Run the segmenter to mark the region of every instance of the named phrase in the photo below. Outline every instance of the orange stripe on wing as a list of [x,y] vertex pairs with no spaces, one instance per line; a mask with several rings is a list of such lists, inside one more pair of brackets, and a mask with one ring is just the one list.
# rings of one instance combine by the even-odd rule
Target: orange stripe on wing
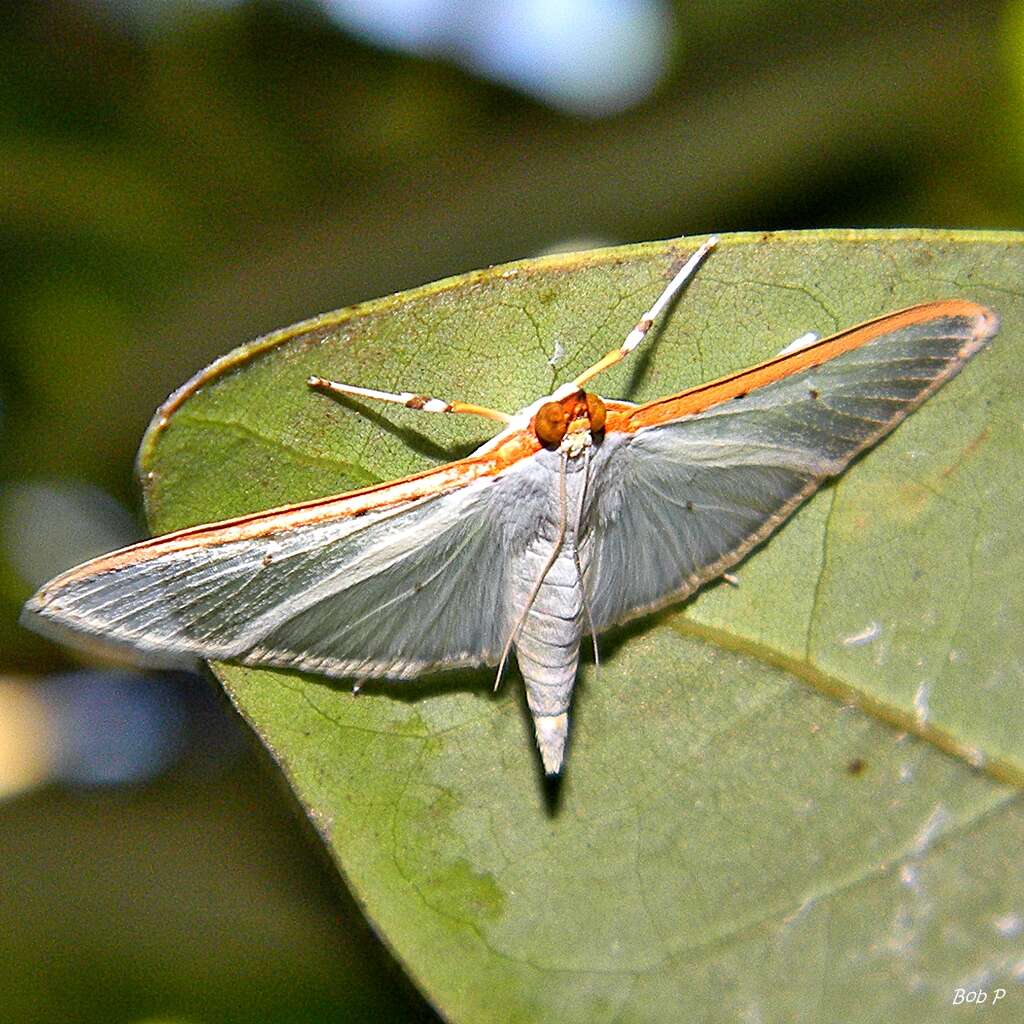
[[631,432],[699,413],[722,402],[738,397],[798,372],[818,366],[844,353],[858,348],[882,336],[908,326],[948,319],[965,319],[974,321],[970,340],[960,354],[965,358],[997,329],[998,319],[988,308],[966,300],[952,299],[923,304],[885,315],[841,332],[798,351],[777,357],[739,372],[654,401],[630,410],[614,409],[610,405],[605,429],[609,432]]
[[542,447],[532,432],[520,430],[510,434],[508,438],[486,453],[449,463],[397,480],[345,493],[193,527],[162,535],[96,558],[70,570],[52,581],[45,590],[55,592],[74,580],[141,562],[173,552],[265,537],[285,530],[353,517],[455,490],[481,478],[492,477],[515,463],[536,453]]

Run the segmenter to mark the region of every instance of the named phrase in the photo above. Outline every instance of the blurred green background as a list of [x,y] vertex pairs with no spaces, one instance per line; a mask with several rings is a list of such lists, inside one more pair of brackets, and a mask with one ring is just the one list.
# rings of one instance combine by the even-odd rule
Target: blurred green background
[[0,747],[0,1021],[435,1020],[335,879],[284,786],[207,681],[186,675],[149,676],[80,659],[17,628],[18,607],[38,584],[72,563],[141,535],[131,459],[150,414],[166,394],[212,358],[256,335],[302,317],[489,264],[550,251],[703,232],[829,226],[1024,227],[1024,0],[837,4],[818,0],[726,0],[698,6],[659,0],[23,0],[0,7]]

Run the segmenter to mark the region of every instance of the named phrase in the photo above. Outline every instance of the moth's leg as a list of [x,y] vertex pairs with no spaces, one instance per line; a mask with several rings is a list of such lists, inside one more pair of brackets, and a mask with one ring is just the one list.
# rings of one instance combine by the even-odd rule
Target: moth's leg
[[409,408],[436,413],[454,413],[471,414],[506,423],[510,422],[512,417],[505,413],[484,407],[458,401],[450,402],[434,397],[407,392],[392,393],[345,384],[333,381],[314,375],[307,378],[307,384],[311,387],[338,394],[399,404]]
[[807,332],[795,339],[777,353],[776,358],[780,356],[787,355],[806,348],[820,340],[820,335],[814,332]]
[[[587,586],[581,561],[578,546],[573,545],[573,554],[575,566],[581,590],[582,604],[592,641],[595,665],[595,669],[600,668],[600,657],[597,639],[597,632],[595,628],[589,601],[587,597]],[[591,448],[587,447],[585,451],[584,462],[584,478],[583,485],[580,489],[575,520],[574,532],[577,537],[582,533],[582,520],[590,469]]]
[[580,388],[588,381],[601,372],[622,360],[639,345],[655,320],[683,285],[694,273],[706,256],[717,244],[718,240],[717,236],[711,236],[694,252],[670,282],[652,306],[640,319],[630,332],[620,347],[612,350],[576,378],[573,383]]

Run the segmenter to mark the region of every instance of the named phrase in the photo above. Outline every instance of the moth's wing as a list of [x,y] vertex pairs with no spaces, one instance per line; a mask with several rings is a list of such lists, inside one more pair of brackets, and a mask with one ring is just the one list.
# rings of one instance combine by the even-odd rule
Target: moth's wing
[[402,483],[375,490],[368,500],[330,499],[168,535],[87,563],[48,583],[26,606],[26,622],[43,633],[90,636],[153,656],[190,656],[311,670],[325,675],[410,677],[431,669],[497,663],[513,624],[506,604],[508,559],[527,543],[532,527],[529,509],[539,507],[535,493],[542,483],[529,456],[504,470],[443,491],[388,504]]
[[727,378],[609,417],[608,431],[593,460],[593,498],[586,526],[591,533],[592,554],[587,586],[594,626],[599,630],[688,595],[727,569],[766,537],[827,479],[840,473],[857,454],[877,442],[947,380],[997,332],[999,319],[987,309],[966,301],[952,300],[913,308],[884,317]]

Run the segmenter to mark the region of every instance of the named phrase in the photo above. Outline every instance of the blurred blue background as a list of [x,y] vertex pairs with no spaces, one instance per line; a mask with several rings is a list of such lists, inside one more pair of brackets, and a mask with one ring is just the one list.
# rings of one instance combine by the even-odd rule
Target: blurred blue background
[[1024,0],[875,0],[849,5],[819,0],[728,0],[698,5],[647,0],[22,0],[0,8],[0,660],[0,1021],[434,1021],[337,882],[291,798],[208,679],[102,664],[53,646],[15,626],[19,606],[36,586],[68,565],[142,536],[132,454],[151,413],[166,394],[207,361],[251,337],[306,316],[481,266],[549,251],[712,231],[839,226],[1021,227],[1024,223]]

